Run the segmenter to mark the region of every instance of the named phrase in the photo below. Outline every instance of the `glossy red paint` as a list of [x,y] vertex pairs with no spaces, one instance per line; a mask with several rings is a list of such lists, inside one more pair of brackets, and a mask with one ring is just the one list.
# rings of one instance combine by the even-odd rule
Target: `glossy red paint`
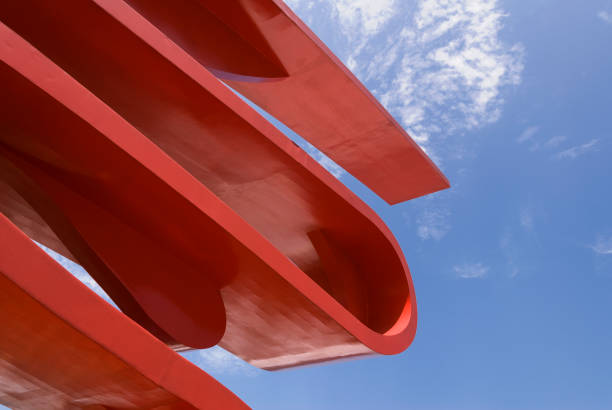
[[[83,265],[125,313],[164,343],[176,349],[209,347],[217,344],[258,367],[276,369],[369,354],[401,353],[412,341],[416,328],[416,302],[409,270],[396,240],[378,216],[348,189],[222,83],[222,79],[295,129],[387,200],[397,202],[447,187],[447,180],[380,105],[283,4],[268,0],[225,2],[183,0],[172,2],[128,0],[64,0],[61,5],[43,0],[25,0],[0,3],[0,82],[2,86],[0,134],[0,211],[29,236]],[[57,285],[48,291],[65,292]]]
[[0,402],[16,409],[83,408],[90,409],[132,408],[181,409],[248,409],[240,399],[211,377],[173,351],[87,288],[46,254],[4,216],[0,214],[0,237],[3,243],[0,249],[0,351]]

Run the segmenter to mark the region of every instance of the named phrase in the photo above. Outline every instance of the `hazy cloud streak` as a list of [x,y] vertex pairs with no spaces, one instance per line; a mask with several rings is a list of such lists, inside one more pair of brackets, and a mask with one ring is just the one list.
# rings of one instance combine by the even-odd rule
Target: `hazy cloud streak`
[[609,24],[612,24],[612,14],[606,11],[602,10],[597,13],[598,18],[599,18],[603,21]]
[[591,246],[594,252],[595,252],[602,255],[612,255],[612,237],[606,239],[602,237],[599,237],[594,245]]
[[555,159],[574,159],[578,157],[596,149],[595,147],[599,140],[598,139],[594,139],[586,143],[581,145],[575,146],[566,150],[560,152],[555,155]]
[[481,279],[487,276],[489,271],[489,267],[484,265],[481,263],[476,263],[474,264],[467,264],[454,266],[453,269],[456,274],[459,278],[466,279]]

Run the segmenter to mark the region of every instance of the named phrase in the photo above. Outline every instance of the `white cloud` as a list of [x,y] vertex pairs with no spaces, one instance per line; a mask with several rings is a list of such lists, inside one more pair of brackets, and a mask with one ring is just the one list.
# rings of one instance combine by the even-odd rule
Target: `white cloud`
[[612,237],[605,239],[604,237],[600,237],[596,240],[598,241],[593,245],[591,247],[596,253],[604,255],[612,255]]
[[215,346],[211,348],[199,351],[199,357],[196,361],[204,370],[213,373],[229,374],[252,375],[256,374],[256,368],[218,346]]
[[450,224],[448,221],[450,213],[447,209],[436,209],[428,208],[423,211],[417,219],[417,235],[423,240],[431,239],[440,240],[450,231]]
[[602,11],[604,10],[597,12],[598,19],[599,18],[603,21],[609,24],[612,24],[612,14],[606,11]]
[[[412,133],[414,138],[422,145],[428,146],[432,137],[448,135],[496,121],[500,115],[501,99],[500,90],[505,84],[519,84],[522,67],[522,47],[518,45],[508,47],[500,42],[498,36],[503,15],[495,1],[479,1],[421,0],[418,4],[412,26],[404,27],[383,56],[387,61],[386,66],[390,67],[395,59],[398,68],[393,74],[392,80],[380,85],[379,92],[382,102]],[[382,68],[375,60],[366,68],[370,76]]]
[[521,144],[528,141],[531,141],[529,151],[533,152],[537,151],[541,148],[548,149],[552,149],[557,147],[568,138],[565,136],[560,135],[558,136],[554,136],[545,141],[538,141],[533,138],[539,131],[539,127],[531,126],[524,130],[521,134],[517,139],[517,143]]
[[[301,17],[312,23],[312,27],[325,40],[343,44],[334,44],[337,53],[409,132],[416,141],[431,154],[444,145],[436,144],[436,140],[496,121],[500,116],[503,99],[501,92],[504,86],[519,84],[523,66],[523,47],[519,44],[509,45],[502,42],[499,37],[505,15],[496,0],[338,0],[330,4],[328,0],[290,0],[289,3]],[[335,38],[336,26],[345,34],[342,39]],[[330,13],[313,18],[313,13],[326,11]]]
[[335,177],[339,179],[346,173],[343,168],[342,168],[336,163],[328,157],[323,154],[324,153],[319,152],[317,157],[315,157],[320,164],[329,172]]
[[304,140],[303,149],[312,157],[322,166],[329,172],[334,176],[339,179],[346,174],[345,170],[335,162],[311,144]]
[[489,267],[484,265],[481,263],[476,263],[474,264],[467,264],[454,266],[453,269],[456,274],[459,278],[466,279],[478,279],[486,277],[489,271]]
[[520,136],[516,139],[518,143],[522,143],[526,141],[531,139],[538,131],[540,127],[534,126],[530,126],[522,132]]
[[565,136],[555,136],[546,141],[545,146],[551,148],[552,148],[556,147],[567,139],[567,137]]
[[343,28],[350,35],[358,30],[364,35],[369,36],[378,32],[381,28],[395,13],[394,6],[395,0],[337,0],[334,4]]
[[581,145],[575,146],[566,150],[560,152],[555,155],[555,159],[574,159],[578,157],[596,149],[595,147],[599,140],[598,139],[594,139],[586,143]]
[[395,5],[398,0],[337,0],[330,2],[327,0],[287,0],[286,3],[299,14],[301,18],[310,24],[313,22],[314,12],[325,9],[324,5],[331,6],[332,15],[328,17],[337,19],[344,34],[354,40],[362,42],[368,37],[378,32],[396,12]]
[[[503,94],[505,88],[520,84],[525,51],[521,43],[509,44],[502,41],[500,35],[506,14],[497,0],[288,0],[288,4],[345,63],[400,123],[435,162],[440,164],[444,158],[459,158],[467,151],[459,137],[467,131],[499,120],[504,101]],[[442,206],[423,210],[417,219],[417,235],[422,239],[440,240],[451,230],[449,209]],[[307,148],[310,154],[336,175],[342,175],[339,168],[329,166],[330,162]]]

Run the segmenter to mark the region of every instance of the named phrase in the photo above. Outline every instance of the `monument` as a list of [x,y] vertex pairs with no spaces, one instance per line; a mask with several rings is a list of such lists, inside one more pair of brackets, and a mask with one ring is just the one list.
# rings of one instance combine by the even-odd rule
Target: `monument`
[[[449,187],[447,180],[429,158],[365,88],[282,1],[144,0],[22,0],[0,2],[0,82],[2,86],[0,151],[0,403],[16,408],[247,408],[238,397],[175,352],[187,349],[203,349],[218,345],[255,366],[271,370],[374,354],[396,354],[407,348],[414,338],[417,320],[416,299],[408,267],[396,239],[373,210],[241,98],[237,92],[292,129],[392,205]],[[35,240],[83,266],[120,308],[119,312],[82,284],[42,250]]]

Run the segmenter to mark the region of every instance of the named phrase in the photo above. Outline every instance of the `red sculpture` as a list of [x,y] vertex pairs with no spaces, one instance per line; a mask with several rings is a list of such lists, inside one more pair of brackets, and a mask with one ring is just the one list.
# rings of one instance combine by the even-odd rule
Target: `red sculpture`
[[[0,314],[5,330],[0,337],[0,373],[12,383],[0,384],[0,401],[15,407],[60,406],[241,408],[245,404],[163,344],[178,350],[218,345],[260,368],[276,369],[361,355],[400,353],[412,342],[416,327],[416,303],[408,268],[397,242],[379,217],[349,190],[227,87],[232,87],[293,129],[392,204],[449,187],[441,172],[359,82],[282,2],[275,0],[216,1],[208,0],[68,0],[58,3],[41,0],[0,1],[0,81],[2,85],[0,151],[0,225]],[[128,317],[115,310],[77,282],[25,235],[82,264]],[[45,360],[34,360],[34,350]]]

